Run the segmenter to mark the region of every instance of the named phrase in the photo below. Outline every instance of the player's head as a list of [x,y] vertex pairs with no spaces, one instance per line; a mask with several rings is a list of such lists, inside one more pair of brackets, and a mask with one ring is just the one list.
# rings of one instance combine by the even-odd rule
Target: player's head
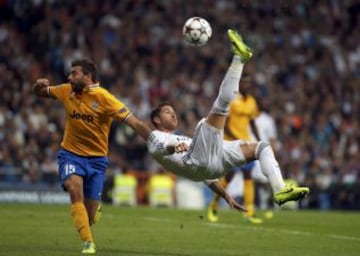
[[91,61],[86,59],[79,59],[81,60],[76,60],[71,63],[71,71],[68,77],[70,84],[72,85],[73,91],[77,92],[81,92],[83,88],[87,85],[93,84],[97,82],[97,73],[95,64]]
[[241,95],[245,96],[249,93],[249,89],[251,85],[251,77],[249,73],[246,73],[244,72],[241,78],[239,85],[239,91],[241,94]]
[[269,98],[262,97],[262,98],[258,96],[255,99],[257,103],[259,111],[262,112],[270,112],[270,103]]
[[151,115],[150,114],[152,124],[158,129],[164,131],[170,131],[170,132],[175,130],[178,124],[178,122],[176,112],[174,108],[171,104],[167,102],[164,102],[159,104],[156,108],[152,110]]

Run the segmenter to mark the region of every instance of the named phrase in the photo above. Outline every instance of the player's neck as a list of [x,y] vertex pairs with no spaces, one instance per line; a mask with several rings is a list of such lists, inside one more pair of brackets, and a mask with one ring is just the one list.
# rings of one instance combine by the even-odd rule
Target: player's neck
[[167,128],[162,127],[158,127],[157,129],[162,132],[167,133],[172,133],[176,130],[165,129]]

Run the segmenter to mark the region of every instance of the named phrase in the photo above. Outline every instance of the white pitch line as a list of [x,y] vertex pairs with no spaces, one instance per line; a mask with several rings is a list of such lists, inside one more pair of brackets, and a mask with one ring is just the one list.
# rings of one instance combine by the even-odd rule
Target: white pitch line
[[356,241],[360,241],[360,237],[348,236],[333,234],[329,235],[327,235],[331,238],[343,240],[349,240]]
[[148,221],[161,222],[175,222],[174,220],[165,218],[149,217],[144,217],[144,219]]
[[[269,232],[280,232],[294,235],[311,236],[318,236],[322,234],[319,234],[307,231],[303,231],[287,229],[282,229],[265,227],[253,226],[243,226],[240,228],[245,228],[251,230],[257,230]],[[332,239],[341,240],[360,241],[360,237],[350,236],[341,235],[337,234],[330,234],[325,236]],[[220,223],[213,223],[205,222],[204,225],[216,228],[233,229],[239,229],[239,227],[235,225],[232,225]],[[151,217],[144,217],[143,219],[147,221],[160,222],[173,222],[173,223],[177,222],[176,220],[172,219],[165,218]]]
[[[296,235],[309,236],[318,236],[321,234],[317,234],[312,232],[295,230],[285,229],[270,228],[264,227],[254,227],[244,226],[241,228],[244,228],[252,230],[259,230],[263,231],[274,232],[274,231],[279,232]],[[360,241],[360,237],[348,236],[335,234],[331,234],[329,235],[325,235],[329,238],[340,240]],[[238,229],[238,227],[231,225],[227,224],[215,223],[206,223],[206,225],[215,227],[220,228]]]

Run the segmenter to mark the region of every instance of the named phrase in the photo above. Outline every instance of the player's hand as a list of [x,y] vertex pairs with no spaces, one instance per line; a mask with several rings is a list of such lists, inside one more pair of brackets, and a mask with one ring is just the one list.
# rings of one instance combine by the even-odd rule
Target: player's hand
[[243,206],[238,203],[230,196],[226,197],[225,199],[230,207],[230,208],[238,210],[238,211],[247,212],[247,209]]
[[38,94],[42,88],[49,86],[50,83],[48,79],[46,78],[39,78],[39,80],[38,78],[34,84],[33,83],[32,91],[36,93],[34,94]]
[[45,86],[49,86],[50,84],[49,80],[46,78],[41,78],[37,79],[35,83],[38,84],[44,85]]
[[176,144],[174,149],[175,153],[180,153],[188,150],[189,148],[189,146],[184,142],[178,142],[180,143]]

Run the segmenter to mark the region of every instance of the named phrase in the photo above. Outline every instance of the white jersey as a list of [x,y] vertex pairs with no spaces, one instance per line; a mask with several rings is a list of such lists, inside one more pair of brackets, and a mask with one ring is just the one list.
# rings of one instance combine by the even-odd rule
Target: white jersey
[[[275,122],[271,115],[265,112],[261,112],[255,119],[255,123],[257,128],[260,139],[265,142],[271,143],[272,140],[276,140],[277,138],[277,132]],[[251,174],[254,180],[255,180],[262,183],[266,183],[269,181],[268,180],[263,174],[260,166],[259,161],[255,161],[255,165],[253,169]],[[255,136],[252,137],[255,138]]]
[[[148,148],[149,152],[154,158],[158,162],[167,170],[179,175],[195,181],[202,181],[213,180],[223,176],[233,167],[239,165],[244,164],[244,157],[240,149],[240,145],[244,141],[223,141],[223,132],[209,125],[205,122],[201,121],[198,125],[193,139],[186,136],[182,136],[163,132],[156,130],[152,132],[148,140]],[[166,149],[167,145],[180,143],[178,142],[185,142],[189,147],[188,151],[179,153],[169,154]]]
[[[271,140],[276,139],[277,139],[277,132],[275,122],[273,118],[268,114],[264,112],[261,112],[255,119],[255,123],[257,128],[260,139],[263,141],[270,143]],[[254,138],[256,137],[252,135],[253,139]]]
[[185,164],[183,160],[187,152],[185,152],[170,154],[167,152],[166,147],[169,144],[176,144],[180,142],[185,142],[189,147],[192,141],[190,137],[168,133],[163,132],[156,130],[151,133],[151,134],[148,140],[148,148],[150,153],[154,158],[158,162],[166,169],[175,173],[178,175],[183,176],[187,172]]

